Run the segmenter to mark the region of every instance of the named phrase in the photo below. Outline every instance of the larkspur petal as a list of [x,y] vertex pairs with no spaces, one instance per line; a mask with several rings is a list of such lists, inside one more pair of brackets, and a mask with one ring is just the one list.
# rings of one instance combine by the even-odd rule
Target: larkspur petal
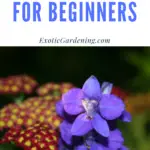
[[84,114],[81,114],[77,117],[72,126],[71,131],[72,135],[81,136],[85,135],[86,134],[91,130],[92,130],[92,124],[90,119],[88,119],[86,113],[82,113]]
[[72,143],[72,138],[71,129],[72,125],[66,121],[63,121],[60,126],[60,131],[62,139],[68,144],[71,145]]
[[93,144],[91,146],[90,150],[104,150],[104,146],[95,142],[93,142]]
[[62,100],[64,107],[65,111],[69,114],[74,115],[76,115],[84,111],[84,108],[82,106],[82,100],[81,102],[82,96],[82,90],[78,88],[74,88],[72,89],[66,93],[62,96]]
[[123,145],[119,150],[129,150],[127,147]]
[[56,105],[56,112],[59,116],[64,117],[64,110],[63,105],[61,100],[57,102]]
[[95,130],[100,134],[105,137],[108,137],[109,135],[109,127],[106,121],[97,113],[93,116],[95,117],[92,119],[92,125]]
[[101,95],[100,83],[99,82],[95,76],[92,76],[86,80],[82,88],[82,89],[84,93],[89,99],[93,99],[94,98],[99,99]]
[[100,102],[99,109],[101,114],[105,119],[109,120],[113,120],[121,116],[121,115],[125,109],[125,106],[122,100],[118,97],[114,95],[103,95],[101,100]]
[[127,122],[131,122],[132,118],[130,113],[126,111],[124,111],[120,118],[122,121]]
[[80,146],[76,146],[75,149],[76,150],[88,150],[86,146],[84,145],[78,145]]
[[121,133],[118,129],[116,129],[110,132],[110,136],[108,138],[108,142],[109,140],[108,144],[109,148],[113,149],[117,149],[121,148],[124,142],[124,140]]

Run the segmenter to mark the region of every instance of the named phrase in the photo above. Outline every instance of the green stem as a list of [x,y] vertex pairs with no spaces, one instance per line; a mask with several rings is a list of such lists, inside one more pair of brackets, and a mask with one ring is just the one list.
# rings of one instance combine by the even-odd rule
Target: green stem
[[149,149],[148,142],[147,137],[146,139],[144,127],[146,120],[147,122],[147,117],[146,113],[142,113],[142,114],[137,115],[139,116],[134,116],[133,119],[131,127],[130,125],[130,129],[131,129],[133,133],[136,138],[136,142],[137,144],[138,150],[147,150]]
[[15,103],[18,104],[22,103],[24,99],[24,94],[22,93],[16,98],[14,98]]

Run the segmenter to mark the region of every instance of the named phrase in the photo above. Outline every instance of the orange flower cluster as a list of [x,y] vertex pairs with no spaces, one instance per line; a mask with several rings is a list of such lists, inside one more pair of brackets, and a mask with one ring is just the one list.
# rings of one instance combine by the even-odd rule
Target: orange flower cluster
[[51,83],[47,83],[41,86],[37,89],[37,92],[39,96],[42,96],[50,94],[55,95],[60,95],[60,96],[64,93],[65,93],[69,90],[74,87],[73,84],[69,83],[62,83],[58,84],[50,82]]
[[150,93],[137,93],[139,94],[131,95],[127,96],[125,100],[127,105],[127,110],[132,114],[136,114],[144,112],[150,109]]
[[28,94],[32,93],[35,88],[38,84],[32,77],[25,75],[17,75],[15,76],[11,76],[4,78],[0,78],[0,94],[14,94],[23,93]]
[[20,127],[21,128],[12,128],[5,134],[3,138],[0,142],[1,143],[13,142],[19,147],[23,148],[25,150],[58,150],[58,135],[57,131],[56,131],[48,124],[36,124],[31,127],[24,129]]
[[55,103],[58,101],[52,96],[48,95],[44,97],[35,97],[29,98],[22,103],[20,104],[10,104],[6,106],[2,109],[0,111],[0,130],[1,130],[5,128],[10,128],[14,126],[22,126],[22,125],[26,127],[31,126],[38,122],[43,123],[48,123],[52,124],[53,127],[56,128],[58,127],[61,121],[61,117],[57,116],[55,109]]

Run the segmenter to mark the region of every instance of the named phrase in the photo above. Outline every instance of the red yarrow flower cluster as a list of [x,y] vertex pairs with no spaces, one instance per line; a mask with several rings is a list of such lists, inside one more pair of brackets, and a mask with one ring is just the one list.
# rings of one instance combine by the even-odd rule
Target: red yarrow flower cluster
[[60,95],[60,96],[68,91],[72,88],[74,87],[74,85],[70,83],[64,83],[66,82],[58,84],[56,83],[50,82],[48,83],[47,83],[41,86],[37,89],[37,93],[39,96],[43,96],[46,95],[51,94],[55,96],[56,95]]
[[33,78],[27,75],[16,75],[14,76],[9,76],[5,78],[0,78],[0,94],[17,94],[21,93],[30,94],[34,91],[35,87],[37,87],[38,84],[36,80]]
[[0,142],[1,144],[4,143],[13,142],[19,147],[23,148],[25,150],[57,150],[58,144],[58,132],[52,128],[49,124],[35,124],[34,126],[26,128],[27,129],[19,128],[12,128],[5,134],[3,138]]
[[5,128],[10,128],[14,126],[22,126],[22,125],[26,127],[31,126],[38,122],[43,123],[50,123],[55,128],[57,128],[61,122],[62,119],[58,116],[57,115],[55,109],[55,103],[58,101],[52,96],[48,95],[44,97],[35,97],[29,98],[22,103],[20,104],[10,104],[6,106],[2,109],[0,111],[0,130],[2,130]]

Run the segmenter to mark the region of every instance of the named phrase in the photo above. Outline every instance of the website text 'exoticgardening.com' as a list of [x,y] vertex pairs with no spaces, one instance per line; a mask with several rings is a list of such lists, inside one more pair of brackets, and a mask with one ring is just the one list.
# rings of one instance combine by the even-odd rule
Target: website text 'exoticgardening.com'
[[85,37],[87,38],[77,38],[79,37],[71,38],[66,38],[64,37],[60,38],[54,37],[56,38],[46,38],[42,37],[39,39],[39,43],[42,44],[92,44],[90,45],[94,44],[92,45],[97,44],[108,44],[110,43],[110,39],[100,38],[102,39],[91,38]]

